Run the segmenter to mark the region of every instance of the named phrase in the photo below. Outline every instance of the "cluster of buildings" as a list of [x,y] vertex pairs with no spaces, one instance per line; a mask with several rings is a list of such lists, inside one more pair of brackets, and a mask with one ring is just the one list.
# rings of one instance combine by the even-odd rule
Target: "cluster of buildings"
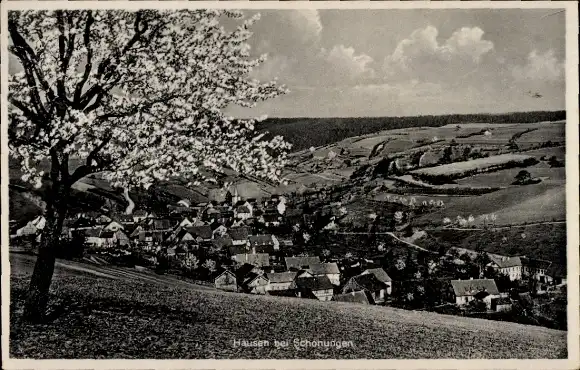
[[361,274],[345,279],[341,274],[341,270],[336,262],[321,262],[318,256],[284,257],[285,271],[277,272],[267,266],[259,266],[246,263],[236,266],[232,269],[225,269],[219,272],[214,280],[216,288],[228,291],[256,294],[266,294],[315,299],[322,301],[339,301],[372,304],[382,304],[392,292],[392,280],[382,268],[372,268],[364,270]]

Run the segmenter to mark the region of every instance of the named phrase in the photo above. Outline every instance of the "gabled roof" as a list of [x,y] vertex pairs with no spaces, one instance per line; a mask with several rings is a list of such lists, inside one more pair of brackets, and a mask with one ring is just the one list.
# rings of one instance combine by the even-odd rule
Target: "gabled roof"
[[493,255],[489,255],[492,262],[496,264],[499,268],[506,268],[513,267],[522,266],[522,263],[520,257],[507,257],[505,256],[501,257]]
[[232,245],[227,247],[231,256],[234,256],[238,254],[243,254],[249,252],[249,250],[246,245]]
[[283,283],[292,282],[296,276],[298,272],[283,272],[279,273],[267,273],[266,276],[271,283]]
[[269,266],[269,254],[265,253],[258,253],[252,254],[244,253],[242,254],[236,254],[234,258],[238,263],[248,263],[257,266]]
[[367,297],[364,291],[360,290],[362,291],[354,291],[349,293],[336,295],[331,299],[334,301],[343,302],[354,303],[365,304],[369,304],[368,298]]
[[147,212],[144,210],[138,210],[132,213],[134,214],[131,214],[135,217],[145,217],[147,216]]
[[318,276],[316,277],[301,277],[296,279],[295,282],[296,287],[300,289],[304,289],[312,291],[328,290],[332,290],[333,286],[331,282],[327,276]]
[[87,237],[99,237],[102,231],[102,228],[100,227],[96,228],[92,228],[83,230],[84,232],[84,236]]
[[273,245],[275,243],[271,234],[267,234],[265,235],[252,235],[248,236],[248,242],[249,240],[251,246],[269,245]]
[[314,275],[336,274],[337,274],[341,273],[336,263],[317,263],[309,265],[309,271]]
[[313,264],[317,264],[321,262],[318,256],[301,256],[299,257],[285,257],[285,262],[287,269],[293,268],[300,269],[305,266],[309,266]]
[[279,222],[279,219],[280,215],[278,214],[268,213],[263,215],[264,222]]
[[158,219],[153,221],[153,228],[156,230],[165,230],[170,229],[172,228],[172,224],[170,220],[166,219]]
[[473,296],[481,291],[485,291],[492,295],[498,295],[499,291],[494,280],[492,279],[474,279],[470,280],[451,280],[451,284],[453,288],[454,292],[456,296]]
[[374,268],[372,269],[368,269],[363,272],[363,274],[364,274],[368,273],[373,275],[380,281],[384,283],[392,282],[392,280],[385,271],[381,268]]
[[216,238],[212,241],[214,245],[221,249],[220,248],[233,246],[233,242],[231,238],[226,236],[227,237],[220,237]]
[[385,284],[377,279],[373,274],[363,274],[352,277],[353,280],[360,289],[365,290],[371,292],[375,292],[380,290],[385,289]]
[[112,218],[113,221],[117,221],[119,223],[133,223],[134,221],[132,215],[122,214],[116,214],[118,215],[114,215]]
[[246,240],[248,239],[249,229],[246,227],[236,227],[228,230],[228,234],[230,235],[233,240],[238,240],[236,241],[242,240]]
[[240,206],[239,205],[236,209],[237,213],[250,213],[250,211],[248,207],[244,205]]
[[268,279],[261,274],[255,272],[251,272],[247,274],[245,279],[242,284],[242,285],[246,286],[255,281],[259,279],[263,279],[266,285],[268,283]]
[[194,236],[198,236],[202,238],[203,239],[211,239],[213,234],[212,231],[211,227],[209,225],[206,225],[202,226],[196,226],[186,227],[186,230],[192,234]]
[[235,273],[236,277],[240,280],[244,280],[248,274],[255,270],[257,267],[253,265],[248,263],[244,263],[238,268],[237,268]]
[[523,266],[524,266],[535,269],[546,269],[546,270],[550,267],[551,263],[550,261],[549,261],[534,259],[526,257],[520,257]]

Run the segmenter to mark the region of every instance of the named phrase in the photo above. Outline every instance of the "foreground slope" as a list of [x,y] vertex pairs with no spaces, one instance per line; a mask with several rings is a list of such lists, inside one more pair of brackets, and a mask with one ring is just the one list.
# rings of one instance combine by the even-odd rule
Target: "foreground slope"
[[[19,320],[25,290],[30,272],[29,264],[11,257],[12,273],[10,351],[12,357],[23,358],[325,358],[409,359],[432,358],[566,358],[566,332],[537,327],[380,307],[333,302],[323,302],[301,299],[227,293],[200,287],[160,283],[139,278],[138,274],[128,270],[125,279],[115,279],[90,273],[90,265],[80,264],[69,269],[60,264],[52,286],[54,321],[46,325],[25,325]],[[338,348],[293,347],[293,338],[309,340],[352,341],[353,347]],[[234,347],[233,340],[269,340],[271,345],[259,347]],[[290,340],[290,345],[282,349],[274,347],[274,340]]]

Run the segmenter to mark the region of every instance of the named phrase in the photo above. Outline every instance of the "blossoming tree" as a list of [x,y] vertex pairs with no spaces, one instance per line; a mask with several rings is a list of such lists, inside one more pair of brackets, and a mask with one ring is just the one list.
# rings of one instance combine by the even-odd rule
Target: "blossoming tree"
[[[268,140],[254,132],[254,124],[261,119],[235,119],[226,115],[223,109],[231,105],[251,107],[257,102],[283,94],[286,90],[274,81],[262,83],[247,76],[265,57],[251,58],[247,41],[251,36],[250,27],[259,17],[244,19],[242,12],[200,9],[171,11],[143,10],[135,11],[107,10],[17,11],[9,12],[8,28],[10,41],[9,49],[20,65],[20,71],[9,76],[9,144],[11,156],[20,161],[24,179],[38,187],[46,186],[46,227],[43,235],[26,302],[25,315],[29,320],[42,319],[45,310],[55,262],[55,249],[67,212],[67,203],[72,185],[87,175],[99,173],[117,187],[140,186],[147,188],[156,182],[178,177],[189,179],[194,184],[215,179],[215,175],[228,168],[243,174],[279,181],[289,145],[280,136]],[[219,22],[224,16],[237,19],[238,27],[227,31]],[[69,160],[83,160],[78,168],[69,167]]]

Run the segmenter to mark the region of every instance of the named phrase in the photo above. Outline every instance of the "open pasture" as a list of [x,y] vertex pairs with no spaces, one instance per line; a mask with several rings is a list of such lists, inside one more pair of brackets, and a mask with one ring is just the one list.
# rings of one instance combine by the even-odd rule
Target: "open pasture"
[[[456,184],[475,187],[479,186],[486,186],[497,187],[510,186],[515,181],[515,177],[523,168],[512,168],[490,173],[484,173],[456,180]],[[535,178],[548,178],[544,180],[545,181],[560,183],[565,183],[565,168],[551,168],[545,163],[540,163],[535,166],[527,167],[526,170]]]
[[[442,224],[442,220],[446,217],[454,219],[458,216],[467,217],[472,214],[476,220],[476,225],[483,225],[483,221],[479,217],[486,214],[495,214],[498,218],[497,222],[504,224],[520,224],[526,222],[542,222],[554,218],[565,219],[565,209],[556,206],[552,207],[545,207],[547,213],[550,208],[549,214],[543,214],[539,212],[522,214],[514,213],[512,210],[518,205],[527,201],[534,202],[534,200],[540,204],[547,204],[543,197],[554,197],[557,195],[563,197],[565,193],[556,191],[547,192],[553,189],[563,188],[563,185],[558,185],[541,182],[542,183],[532,185],[508,187],[494,192],[477,196],[461,197],[452,197],[442,198],[445,203],[445,208],[418,217],[414,222],[418,225],[434,224],[438,225]],[[508,214],[510,218],[501,216],[504,211]]]
[[447,164],[434,167],[422,168],[410,172],[414,174],[429,176],[441,176],[458,177],[471,171],[480,170],[484,170],[493,167],[505,165],[513,162],[522,164],[533,157],[527,155],[515,154],[504,154],[500,155],[466,161]]

